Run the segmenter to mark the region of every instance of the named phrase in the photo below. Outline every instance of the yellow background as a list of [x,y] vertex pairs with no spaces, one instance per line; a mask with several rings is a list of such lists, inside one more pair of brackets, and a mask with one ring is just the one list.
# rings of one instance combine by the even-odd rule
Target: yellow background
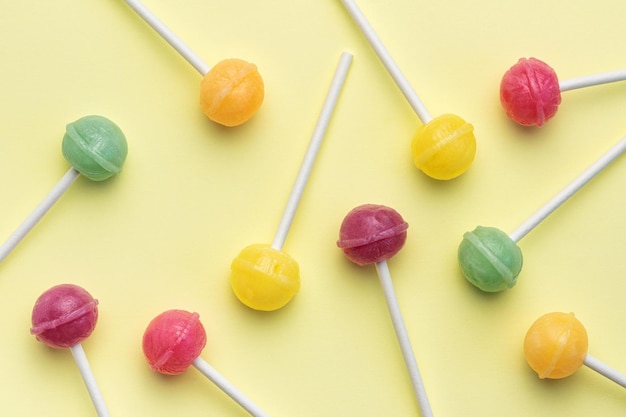
[[[447,183],[431,180],[413,167],[409,144],[419,121],[338,0],[193,1],[146,0],[146,4],[210,65],[224,58],[239,57],[257,64],[266,84],[266,100],[259,113],[246,125],[226,130],[203,117],[197,104],[200,75],[126,5],[119,0],[60,1],[4,2],[0,16],[1,75],[0,150],[0,236],[8,236],[69,168],[59,151],[65,124],[90,113],[112,118],[127,134],[130,154],[120,176],[99,184],[80,178],[0,267],[0,370],[0,407],[4,416],[87,416],[96,414],[69,351],[49,349],[29,334],[31,309],[36,298],[49,287],[66,282],[81,285],[100,301],[100,318],[95,331],[83,345],[112,416],[244,416],[248,414],[194,369],[174,378],[152,373],[142,356],[140,339],[148,322],[163,310],[179,308],[198,312],[210,338],[202,356],[271,416],[407,416],[419,414],[374,267],[353,266],[335,245],[340,223],[350,209],[365,202],[389,205],[399,211],[410,225],[406,246],[388,264],[435,416],[622,416],[626,405],[624,389],[585,367],[564,381],[540,381],[526,365],[521,349],[525,331],[538,316],[551,311],[573,311],[588,329],[591,354],[625,372],[626,308],[624,301],[626,214],[626,160],[620,158],[520,242],[526,260],[516,288],[499,294],[482,294],[464,280],[456,263],[456,249],[464,232],[480,224],[511,231],[625,134],[626,85],[621,83],[567,92],[557,116],[542,129],[520,128],[506,118],[498,102],[500,76],[522,56],[535,56],[551,64],[562,79],[626,67],[624,51],[626,2],[613,0],[529,1],[358,1],[362,9],[432,114],[457,113],[474,125],[478,143],[476,160],[467,174]],[[342,50],[354,53],[354,62],[284,247],[301,267],[302,290],[286,308],[269,314],[244,308],[232,294],[228,281],[230,261],[248,244],[271,242]]]

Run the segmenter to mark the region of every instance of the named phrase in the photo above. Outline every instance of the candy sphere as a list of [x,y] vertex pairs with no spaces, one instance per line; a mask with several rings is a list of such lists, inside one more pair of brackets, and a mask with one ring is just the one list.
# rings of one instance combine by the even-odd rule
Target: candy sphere
[[99,181],[107,179],[120,172],[127,156],[127,144],[125,136],[118,126],[108,119],[101,116],[92,115],[83,117],[67,125],[62,144],[62,151],[65,158],[73,167],[83,175],[93,181]]
[[240,59],[226,59],[218,63],[206,74],[201,83],[200,102],[203,113],[212,121],[230,127],[242,124],[251,118],[259,109],[264,99],[264,83],[255,65]]
[[588,345],[588,338],[586,330],[580,321],[574,317],[573,313],[552,312],[542,316],[534,322],[527,332],[524,341],[524,353],[529,366],[542,378],[558,379],[569,376],[582,366],[587,353]]
[[429,176],[439,180],[447,180],[455,178],[464,173],[473,162],[476,150],[476,141],[473,131],[474,127],[458,116],[451,114],[444,114],[419,127],[414,136],[412,143],[412,153],[415,166]]
[[269,245],[263,244],[254,244],[243,249],[231,264],[231,286],[237,298],[245,305],[255,310],[268,311],[276,310],[284,306],[293,298],[300,288],[300,278],[299,267],[296,261],[284,252],[273,248]]
[[81,342],[91,334],[95,327],[98,316],[97,301],[85,290],[78,286],[70,284],[63,284],[53,287],[42,294],[36,301],[32,313],[32,323],[31,334],[35,335],[38,340],[53,348],[69,348]]
[[558,78],[554,70],[548,65],[542,61],[534,58],[522,58],[506,72],[502,79],[500,87],[500,101],[507,115],[514,121],[525,126],[541,126],[556,114],[561,99],[561,95]]
[[496,228],[479,226],[475,230],[465,233],[458,249],[458,261],[464,275],[468,281],[480,289],[487,292],[497,292],[514,286],[522,267],[523,261],[521,250],[513,240],[505,233]]
[[408,225],[396,210],[382,205],[366,204],[352,209],[345,217],[340,227],[340,235],[337,244],[351,261],[359,265],[373,264],[393,257],[404,245],[406,240]]
[[165,374],[174,375],[182,373],[187,370],[194,360],[198,358],[206,343],[206,333],[197,313],[192,313],[182,310],[173,309],[163,312],[150,322],[143,335],[142,346],[144,354],[152,370]]

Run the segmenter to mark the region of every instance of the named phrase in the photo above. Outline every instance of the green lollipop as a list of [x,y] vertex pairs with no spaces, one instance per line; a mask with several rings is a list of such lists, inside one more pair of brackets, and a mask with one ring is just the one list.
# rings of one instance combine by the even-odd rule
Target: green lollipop
[[62,144],[62,151],[65,158],[72,166],[83,175],[93,181],[102,181],[120,172],[127,156],[127,144],[125,136],[119,127],[111,121],[101,116],[92,115],[83,117],[67,125]]
[[624,137],[600,158],[550,200],[514,231],[508,235],[496,228],[479,226],[473,231],[465,233],[457,254],[460,267],[467,280],[475,286],[486,292],[498,292],[514,286],[522,267],[523,261],[522,253],[517,243],[537,225],[626,150],[626,137]]
[[513,287],[521,270],[523,262],[522,251],[508,235],[497,228],[478,226],[474,231],[465,233],[458,250],[459,264],[467,280],[480,289],[487,292],[497,292]]
[[92,115],[83,117],[67,125],[62,144],[62,151],[65,158],[72,166],[27,218],[22,223],[0,248],[0,262],[5,259],[8,255],[54,204],[77,178],[81,174],[93,181],[101,181],[118,174],[121,170],[127,155],[127,144],[125,136],[119,127],[108,119],[101,116]]

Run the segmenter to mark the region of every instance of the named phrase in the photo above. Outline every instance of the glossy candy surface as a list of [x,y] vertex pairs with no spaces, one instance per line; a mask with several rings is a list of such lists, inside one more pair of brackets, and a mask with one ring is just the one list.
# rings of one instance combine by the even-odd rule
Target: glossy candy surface
[[300,278],[299,267],[296,261],[285,252],[277,250],[266,244],[253,244],[243,249],[231,264],[231,286],[238,299],[245,305],[255,310],[268,311],[276,310],[287,304],[300,289]]
[[474,159],[476,151],[476,142],[473,126],[458,116],[451,114],[444,114],[419,127],[413,138],[412,145],[413,160],[416,167],[432,178],[440,180],[447,180],[455,178],[464,173],[470,166]]
[[197,313],[174,309],[163,312],[151,321],[144,332],[142,343],[143,352],[152,370],[165,374],[175,375],[185,372],[196,358],[198,358],[207,341],[206,333]]
[[240,125],[250,119],[259,109],[264,99],[264,83],[255,65],[240,59],[226,59],[218,63],[210,69],[201,82],[200,103],[203,113],[212,121],[229,127]]
[[517,277],[521,270],[523,262],[522,252],[515,242],[505,233],[496,228],[490,227],[478,226],[475,230],[465,233],[458,249],[458,261],[462,271],[467,280],[480,289],[487,292],[497,292],[513,287],[516,283]]
[[83,175],[93,181],[99,181],[107,179],[120,172],[127,156],[127,144],[125,136],[118,126],[108,119],[101,116],[93,115],[83,117],[67,125],[65,134],[62,143],[62,151],[65,158],[73,167]]
[[98,316],[97,301],[85,290],[78,286],[70,284],[61,284],[51,288],[39,296],[35,303],[32,313],[32,323],[31,334],[35,335],[38,340],[53,348],[69,348],[81,342],[91,334],[95,327]]
[[352,209],[345,217],[340,227],[340,233],[337,245],[351,261],[359,265],[371,264],[391,258],[404,246],[406,240],[408,225],[396,210],[382,205],[366,204]]
[[500,91],[500,101],[507,115],[514,121],[525,126],[541,126],[555,115],[561,102],[561,95],[558,78],[554,70],[544,62],[535,58],[522,58],[507,71],[501,80]]
[[554,312],[543,315],[533,323],[527,332],[524,341],[524,355],[530,367],[542,378],[558,379],[569,376],[582,366],[588,349],[588,338],[586,330],[580,321],[574,317],[573,313]]

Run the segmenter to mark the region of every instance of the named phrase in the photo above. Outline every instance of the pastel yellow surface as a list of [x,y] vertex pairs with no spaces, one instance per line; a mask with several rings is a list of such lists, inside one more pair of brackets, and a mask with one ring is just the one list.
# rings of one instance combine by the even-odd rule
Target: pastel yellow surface
[[[128,137],[129,155],[121,175],[101,184],[80,178],[0,267],[0,328],[2,332],[0,391],[2,416],[96,416],[70,352],[51,350],[29,335],[31,309],[36,298],[49,287],[66,281],[83,286],[99,300],[100,318],[94,333],[83,345],[112,416],[247,416],[246,412],[194,369],[174,378],[152,373],[141,354],[141,335],[152,317],[170,308],[198,311],[209,337],[202,356],[272,417],[419,416],[418,410],[374,267],[356,267],[334,245],[346,212],[363,203],[385,204],[399,211],[410,225],[406,247],[389,262],[400,305],[435,416],[623,416],[626,399],[624,389],[586,368],[561,381],[541,381],[526,364],[522,352],[524,334],[535,318],[549,311],[573,311],[589,331],[589,353],[625,372],[624,248],[626,244],[626,158],[620,158],[520,242],[526,263],[515,288],[501,294],[482,294],[465,281],[456,263],[456,248],[464,233],[479,224],[511,231],[625,134],[626,82],[565,93],[558,115],[541,129],[523,129],[507,119],[498,103],[499,77],[521,56],[535,56],[550,63],[562,79],[626,67],[624,50],[626,2],[611,0],[555,2],[536,1],[393,1],[358,0],[360,6],[432,114],[456,113],[474,126],[477,140],[476,160],[465,174],[449,182],[431,180],[412,165],[410,141],[420,122],[338,0],[194,1],[144,0],[146,4],[209,64],[234,56],[255,63],[264,79],[266,94],[261,111],[247,124],[231,130],[212,123],[201,113],[197,100],[201,76],[121,0],[62,0],[51,2],[4,2],[0,19],[2,110],[0,114],[0,240],[9,235],[69,168],[59,152],[65,124],[89,113],[114,119]],[[353,65],[284,247],[300,264],[302,289],[285,308],[268,314],[242,306],[229,288],[230,261],[245,245],[272,240],[339,58],[343,50],[354,53]]]

